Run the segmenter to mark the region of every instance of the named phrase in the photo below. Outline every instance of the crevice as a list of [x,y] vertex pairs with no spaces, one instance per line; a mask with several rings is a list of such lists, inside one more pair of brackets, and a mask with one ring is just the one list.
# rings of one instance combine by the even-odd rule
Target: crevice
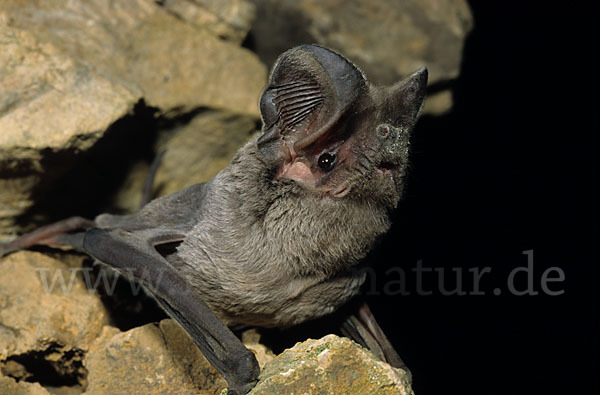
[[17,381],[36,382],[50,390],[54,388],[71,387],[76,390],[83,391],[87,385],[87,370],[83,365],[84,351],[80,349],[66,347],[56,343],[51,343],[45,350],[37,351],[32,351],[17,355],[10,356],[4,360],[0,361],[0,370],[4,376],[12,377]]
[[51,169],[47,172],[43,171],[38,175],[43,179],[32,192],[31,199],[38,202],[16,220],[17,225],[28,228],[55,221],[75,215],[91,218],[109,208],[116,192],[123,182],[130,168],[139,160],[151,160],[153,153],[153,145],[156,134],[156,109],[148,106],[142,100],[136,104],[131,113],[114,122],[97,142],[88,150],[81,152],[76,148],[70,148],[58,151],[48,149],[41,151],[40,169]]
[[[98,284],[95,289],[98,293],[101,300],[109,315],[110,324],[116,327],[122,331],[126,331],[149,323],[158,322],[167,317],[166,313],[160,307],[154,298],[149,295],[140,285],[129,279],[121,275],[115,280],[111,277],[115,272],[103,265],[94,265],[90,274],[91,280],[91,284]],[[107,284],[103,281],[98,281],[98,276],[109,276],[108,283],[111,289],[106,289]]]

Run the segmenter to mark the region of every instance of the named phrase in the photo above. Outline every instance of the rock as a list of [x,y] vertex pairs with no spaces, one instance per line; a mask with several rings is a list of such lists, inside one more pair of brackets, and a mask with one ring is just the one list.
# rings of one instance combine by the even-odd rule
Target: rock
[[208,107],[228,109],[235,112],[258,116],[258,98],[266,82],[266,69],[254,54],[232,43],[220,40],[205,30],[195,28],[165,13],[158,13],[145,20],[128,35],[130,47],[125,51],[130,78],[142,88],[146,102],[150,105],[168,111],[174,110],[185,111],[200,107]]
[[193,184],[210,180],[221,170],[228,165],[234,155],[243,144],[250,138],[257,128],[257,123],[254,118],[223,111],[206,111],[199,114],[186,124],[175,128],[166,136],[158,141],[156,152],[166,151],[165,155],[157,172],[155,185],[158,189],[159,195],[173,193]]
[[[62,180],[81,162],[80,154],[90,151],[111,130],[116,134],[128,134],[135,123],[130,120],[126,127],[119,121],[135,115],[135,109],[141,106],[156,109],[156,116],[172,117],[201,107],[220,108],[258,119],[258,97],[266,81],[266,69],[254,54],[238,45],[248,30],[254,14],[252,5],[242,0],[221,2],[205,0],[173,1],[164,6],[152,0],[134,0],[116,3],[106,0],[93,0],[82,2],[19,0],[0,1],[0,78],[2,85],[0,96],[0,225],[0,234],[19,233],[25,229],[15,218],[30,214],[36,198],[48,196],[56,180]],[[188,9],[204,15],[191,24],[178,17],[182,11],[177,6],[185,3]],[[231,38],[224,41],[216,35]],[[196,15],[190,11],[185,16]]]
[[[73,58],[126,87],[141,91],[145,102],[163,112],[180,111],[204,106],[230,109],[235,112],[258,116],[257,99],[266,81],[266,70],[254,54],[232,42],[221,40],[207,29],[195,26],[180,19],[153,0],[132,0],[115,4],[107,0],[91,0],[83,2],[66,2],[59,0],[50,0],[42,3],[32,0],[14,0],[1,3],[0,10],[10,26],[26,29],[41,39],[51,43]],[[244,2],[233,0],[225,5],[212,7],[218,17],[220,12],[231,21],[251,19],[248,15],[237,18],[237,12],[246,15],[250,6],[243,7]],[[210,1],[187,1],[189,7],[209,9]]]
[[47,390],[42,387],[39,383],[19,382],[10,377],[2,377],[0,374],[0,394],[21,395],[46,395],[50,394]]
[[[84,271],[81,266],[82,258],[70,260],[75,264],[71,266],[39,253],[23,251],[15,253],[0,260],[0,369],[5,376],[34,381],[42,379],[63,380],[74,386],[81,387],[85,385],[86,371],[82,364],[82,359],[93,340],[97,337],[108,322],[108,315],[100,299],[94,294],[89,292],[82,275]],[[42,378],[37,374],[44,374]]]
[[297,344],[292,348],[285,351],[266,365],[261,373],[259,383],[250,393],[251,395],[284,393],[289,394],[323,393],[330,394],[388,394],[409,395],[413,393],[409,383],[408,374],[403,370],[393,368],[387,364],[376,359],[372,354],[348,339],[338,337],[334,335],[328,335],[318,340],[309,340]]
[[225,381],[208,362],[184,330],[179,327],[173,320],[167,319],[157,324],[149,324],[121,333],[106,333],[94,344],[85,360],[85,365],[89,372],[86,394],[131,393],[219,394],[227,385]]
[[256,329],[248,329],[242,333],[242,341],[246,347],[254,353],[259,365],[262,370],[265,365],[273,360],[276,356],[270,349],[263,344],[260,343],[261,336]]
[[[157,324],[149,324],[122,333],[110,331],[104,332],[92,346],[84,364],[89,372],[87,394],[122,393],[186,393],[219,394],[227,385],[225,381],[206,360],[185,331],[174,320],[166,319]],[[249,393],[253,394],[294,393],[323,393],[334,394],[363,393],[412,395],[407,373],[378,360],[370,353],[348,339],[330,335],[318,340],[309,340],[297,344],[276,357],[263,345],[259,343],[259,337],[256,331],[249,330],[242,335],[244,344],[256,354],[262,371],[258,385]]]
[[[366,0],[343,1],[339,0],[253,0],[257,7],[257,16],[251,31],[256,51],[266,64],[270,65],[281,52],[296,45],[306,43],[316,43],[338,50],[362,68],[373,82],[380,84],[389,84],[397,81],[423,65],[429,68],[431,85],[455,79],[459,74],[464,41],[474,22],[466,0],[428,0],[424,1]],[[451,108],[451,94],[443,94],[447,88],[426,101],[425,112],[439,114]]]
[[71,59],[50,43],[39,41],[29,32],[0,25],[0,78],[2,85],[0,92],[0,184],[0,229],[7,233],[15,229],[14,218],[32,206],[32,191],[36,188],[42,188],[69,168],[68,162],[54,160],[59,152],[68,152],[73,155],[90,148],[103,134],[112,123],[129,112],[140,97],[133,92]]
[[36,252],[21,251],[0,259],[0,361],[8,357],[34,351],[46,351],[52,344],[85,350],[108,322],[107,312],[99,298],[88,290],[82,276],[84,269],[76,266],[70,267],[57,260]]
[[226,1],[218,0],[165,0],[162,4],[168,11],[196,26],[207,29],[218,37],[232,41],[241,44],[250,29],[255,16],[255,8],[253,4],[244,0],[230,0]]
[[[185,122],[176,122],[169,126],[164,126],[161,130],[154,148],[155,153],[166,152],[161,160],[154,181],[154,198],[178,191],[190,185],[210,180],[221,170],[226,167],[240,147],[250,138],[257,128],[257,120],[253,117],[222,110],[206,110],[200,112]],[[150,170],[150,164],[146,161],[138,161],[129,171],[127,179],[114,197],[113,206],[118,207],[121,212],[133,212],[138,209],[145,180]]]
[[[88,279],[86,284],[81,256],[59,253],[60,261],[37,252],[19,252],[0,259],[0,393],[44,394],[50,392],[67,394],[84,392],[88,394],[123,393],[184,393],[220,394],[227,383],[208,362],[189,336],[174,320],[166,319],[157,324],[149,324],[123,332],[108,324],[108,314],[98,296],[87,290],[94,284]],[[254,352],[262,369],[260,380],[251,394],[293,393],[345,393],[412,394],[406,372],[392,368],[350,340],[329,335],[319,340],[307,340],[276,356],[260,342],[260,337],[254,329],[242,333],[243,343]]]

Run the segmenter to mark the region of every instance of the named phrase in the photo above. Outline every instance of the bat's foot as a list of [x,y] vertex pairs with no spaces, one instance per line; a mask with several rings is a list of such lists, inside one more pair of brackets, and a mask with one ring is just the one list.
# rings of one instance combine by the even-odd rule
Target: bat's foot
[[258,381],[254,381],[241,386],[231,387],[227,388],[226,394],[229,395],[244,395],[250,392],[256,385]]
[[260,372],[259,366],[254,354],[250,351],[240,342],[237,346],[241,346],[235,360],[231,360],[233,366],[230,372],[224,372],[224,376],[228,383],[228,394],[234,394],[243,395],[247,394],[250,390],[256,386]]
[[391,343],[387,338],[375,319],[371,311],[366,303],[362,302],[357,307],[353,314],[343,322],[341,330],[343,334],[369,349],[380,359],[388,363],[393,367],[403,369],[408,374],[410,383],[412,380],[412,374],[406,365],[393,347]]

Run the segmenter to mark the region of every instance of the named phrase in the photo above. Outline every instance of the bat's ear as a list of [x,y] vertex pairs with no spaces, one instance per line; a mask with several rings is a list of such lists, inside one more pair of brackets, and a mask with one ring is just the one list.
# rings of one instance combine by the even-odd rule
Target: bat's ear
[[[263,134],[258,141],[258,148],[264,156],[272,159],[286,157],[290,148],[296,152],[300,151],[326,135],[331,128],[348,109],[353,106],[365,91],[367,86],[363,73],[344,57],[325,48],[313,45],[303,45],[292,49],[281,55],[276,62],[270,75],[269,83],[260,99],[260,109],[263,122]],[[283,147],[285,141],[288,148]]]
[[398,121],[403,124],[413,125],[416,120],[423,105],[425,96],[428,76],[428,72],[425,67],[421,67],[403,80],[393,85],[390,89],[390,95],[394,111],[400,119]]

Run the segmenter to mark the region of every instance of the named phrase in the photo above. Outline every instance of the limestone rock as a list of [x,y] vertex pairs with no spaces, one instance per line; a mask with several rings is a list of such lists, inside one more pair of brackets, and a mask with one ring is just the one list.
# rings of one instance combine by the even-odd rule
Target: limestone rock
[[21,214],[33,204],[31,193],[43,180],[47,183],[51,181],[47,173],[57,176],[68,168],[68,164],[53,159],[59,151],[74,154],[87,149],[95,143],[112,123],[129,112],[140,97],[135,93],[71,59],[50,43],[38,40],[29,32],[0,25],[0,135],[0,227],[7,231],[14,225],[13,218]]
[[[122,393],[139,393],[220,394],[227,385],[225,381],[206,360],[183,329],[170,318],[157,324],[150,324],[121,333],[110,330],[101,335],[91,348],[84,365],[89,372],[87,394]],[[318,340],[308,340],[295,346],[276,357],[263,345],[259,343],[259,336],[253,330],[243,334],[243,342],[257,355],[262,371],[258,384],[250,394],[297,393],[319,393],[336,394],[363,393],[413,395],[406,372],[391,367],[387,364],[376,359],[373,355],[350,340],[331,335]]]
[[2,377],[0,374],[0,394],[21,395],[47,395],[50,393],[45,389],[38,383],[18,382],[10,377]]
[[338,337],[334,335],[328,335],[318,340],[309,340],[297,344],[292,348],[285,351],[270,362],[266,364],[260,376],[260,381],[250,393],[254,395],[283,393],[290,394],[322,393],[327,394],[388,394],[409,395],[413,393],[409,383],[407,373],[400,369],[396,369],[377,359],[370,353],[348,339]]
[[13,159],[28,158],[26,150],[53,149],[64,149],[83,150],[90,147],[112,121],[124,115],[140,97],[87,67],[78,63],[64,54],[51,43],[39,41],[29,32],[0,25],[0,32],[2,51],[0,51],[0,75],[2,79],[2,88],[0,92],[0,111],[2,130],[0,137],[0,145],[5,158],[9,149],[14,149]]
[[[257,98],[266,81],[266,70],[254,54],[231,42],[221,40],[207,29],[185,22],[153,0],[133,0],[115,3],[108,0],[91,0],[83,2],[65,2],[61,0],[50,0],[42,3],[32,0],[9,0],[0,4],[0,19],[3,11],[9,25],[29,30],[39,38],[50,42],[67,54],[113,80],[129,88],[141,91],[146,103],[165,112],[176,110],[180,111],[205,106],[229,109],[236,112],[258,116]],[[236,21],[237,12],[248,14],[241,0],[216,8],[216,16],[220,12],[232,21]],[[202,1],[188,2],[190,6],[201,7]],[[252,17],[239,17],[244,20]]]
[[156,152],[167,150],[158,171],[155,184],[160,195],[172,193],[193,184],[210,180],[221,170],[228,165],[234,155],[243,144],[250,138],[257,128],[256,120],[250,117],[222,111],[206,111],[199,114],[186,124],[175,128],[163,139],[159,140]]
[[149,105],[167,110],[183,110],[206,106],[229,109],[235,112],[258,116],[258,98],[266,82],[266,70],[254,54],[231,43],[220,40],[205,30],[195,29],[192,25],[181,23],[175,18],[165,13],[158,13],[143,22],[131,32],[130,47],[125,52],[130,70],[130,78],[138,84],[144,92],[144,97]]
[[276,356],[269,348],[260,342],[261,337],[255,328],[246,330],[242,334],[242,341],[246,347],[254,353],[258,363],[261,369],[263,369],[265,365],[273,360]]
[[246,36],[250,28],[255,16],[255,8],[253,4],[245,0],[230,0],[226,1],[218,0],[164,0],[162,6],[177,16],[195,25],[209,30],[218,37],[233,41],[240,44]]
[[[36,199],[52,191],[53,182],[64,178],[81,161],[79,154],[90,150],[112,129],[114,133],[129,133],[133,122],[126,128],[114,127],[140,106],[156,109],[156,115],[169,117],[202,107],[221,108],[258,119],[258,97],[266,81],[266,69],[254,54],[239,46],[253,19],[254,6],[242,0],[217,1],[197,0],[167,2],[169,7],[152,0],[134,0],[115,3],[109,0],[92,0],[81,2],[18,0],[3,0],[0,7],[0,233],[9,234],[24,231],[15,218],[31,211]],[[193,22],[181,19],[181,13],[175,5],[186,3],[186,16],[204,14]]]
[[[227,383],[208,362],[186,332],[174,320],[166,319],[157,324],[149,324],[123,332],[108,325],[108,316],[98,296],[88,290],[81,266],[81,257],[61,254],[61,262],[42,254],[33,252],[19,252],[0,259],[0,393],[43,394],[49,392],[98,394],[115,393],[139,393],[220,394]],[[392,368],[350,340],[331,335],[318,340],[308,340],[285,351],[277,357],[261,343],[257,331],[251,330],[242,334],[243,343],[254,352],[262,369],[260,380],[252,394],[293,393],[339,393],[412,394],[406,372]],[[42,380],[49,381],[48,374],[64,382],[60,388],[34,383]],[[47,369],[43,375],[38,371],[41,364]]]
[[[318,43],[339,51],[360,66],[372,81],[379,84],[389,84],[397,81],[423,65],[429,68],[431,84],[455,79],[459,73],[464,40],[472,26],[472,17],[466,0],[414,0],[406,1],[384,0],[299,0],[253,0],[257,7],[257,16],[251,31],[258,54],[267,64],[271,64],[280,52],[301,43]],[[445,90],[426,101],[425,112],[440,113],[448,110],[451,106],[451,97]]]
[[4,375],[20,379],[30,378],[35,372],[36,366],[42,365],[56,377],[69,377],[74,384],[85,385],[86,372],[82,365],[82,359],[89,346],[108,322],[108,315],[102,303],[98,297],[89,292],[82,275],[81,260],[73,259],[74,265],[70,266],[40,253],[23,251],[0,259],[0,369]]
[[[154,151],[158,153],[165,152],[160,162],[153,185],[153,197],[158,197],[175,192],[194,184],[210,180],[222,169],[227,166],[240,147],[250,138],[257,128],[257,122],[255,118],[247,115],[236,114],[228,111],[207,109],[202,111],[183,123],[175,123],[170,126],[162,128],[155,145]],[[146,161],[138,161],[130,170],[127,178],[118,192],[114,197],[113,206],[118,208],[123,212],[133,212],[138,209],[145,180],[150,170],[150,164]]]
[[21,354],[32,351],[44,351],[52,343],[84,349],[94,340],[108,321],[107,314],[102,303],[97,296],[89,291],[82,276],[83,270],[79,267],[70,267],[57,260],[36,252],[21,251],[0,259],[0,339],[0,360],[12,355]]
[[207,361],[188,335],[171,319],[161,321],[159,325],[150,324],[121,333],[108,333],[101,336],[91,349],[85,361],[85,365],[89,372],[86,394],[135,393],[219,394],[227,385],[225,381]]

